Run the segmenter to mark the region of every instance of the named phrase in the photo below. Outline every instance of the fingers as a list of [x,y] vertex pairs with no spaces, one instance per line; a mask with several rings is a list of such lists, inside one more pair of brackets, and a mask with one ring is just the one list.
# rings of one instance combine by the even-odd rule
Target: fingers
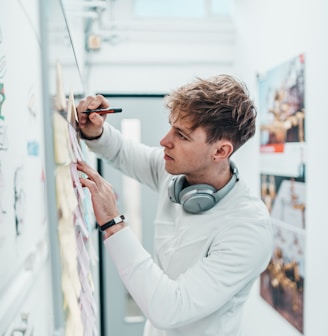
[[98,223],[100,224],[104,223],[118,215],[118,212],[116,204],[116,196],[114,192],[111,184],[101,177],[99,173],[85,162],[79,161],[77,163],[77,169],[82,172],[86,174],[89,178],[81,178],[80,181],[83,186],[88,188],[91,194],[91,198],[95,215]]
[[86,174],[90,180],[97,184],[97,183],[99,184],[101,180],[103,180],[99,173],[93,168],[85,162],[83,161],[78,161],[77,164],[77,169],[82,172]]
[[106,118],[106,115],[100,115],[96,113],[87,114],[82,112],[84,112],[89,109],[104,108],[110,107],[108,101],[101,95],[94,96],[88,96],[80,101],[77,106],[76,109],[78,116],[79,123],[79,127],[83,134],[88,137],[93,138],[98,136],[102,133],[103,127],[104,122]]
[[[104,97],[100,95],[95,95],[97,96],[88,96],[80,101],[76,108],[77,112],[78,112],[79,124],[82,125],[88,124],[87,123],[89,119],[89,115],[84,113],[83,112],[89,109],[104,108],[109,106],[109,105],[107,101]],[[95,118],[96,114],[91,114],[93,122],[98,120],[98,118]],[[99,119],[100,121],[103,119]]]
[[80,180],[82,185],[88,188],[92,194],[98,193],[102,193],[107,192],[107,188],[108,189],[112,192],[112,188],[111,184],[106,181],[98,172],[98,171],[93,168],[85,162],[81,161],[77,161],[77,169],[82,172],[86,174],[88,178],[81,178]]
[[88,96],[85,98],[81,100],[77,106],[77,110],[78,112],[82,112],[88,110],[88,109],[105,108],[109,107],[109,104],[105,97],[101,95],[97,95],[95,96]]

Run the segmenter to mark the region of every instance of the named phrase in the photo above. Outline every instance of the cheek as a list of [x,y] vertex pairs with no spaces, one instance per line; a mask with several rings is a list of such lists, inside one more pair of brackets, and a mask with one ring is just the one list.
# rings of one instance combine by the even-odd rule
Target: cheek
[[206,155],[203,148],[199,148],[198,146],[192,146],[191,148],[184,152],[185,161],[189,162],[190,163],[197,164],[197,163],[199,164],[205,161],[207,156]]
[[203,147],[205,146],[201,146],[197,147],[197,146],[193,148],[189,156],[190,156],[190,160],[191,160],[196,163],[200,164],[204,164],[209,162],[210,160],[211,162],[211,152],[206,148]]

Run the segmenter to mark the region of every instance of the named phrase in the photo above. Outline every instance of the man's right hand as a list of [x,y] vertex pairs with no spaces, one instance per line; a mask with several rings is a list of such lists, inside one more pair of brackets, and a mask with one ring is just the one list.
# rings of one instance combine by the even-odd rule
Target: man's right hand
[[103,125],[106,119],[106,115],[102,115],[95,113],[83,113],[84,111],[92,109],[103,108],[108,108],[109,104],[107,100],[101,95],[97,95],[95,96],[88,96],[80,101],[76,108],[78,116],[78,120],[79,128],[81,133],[81,137],[85,139],[90,140],[99,138],[102,134],[103,130]]

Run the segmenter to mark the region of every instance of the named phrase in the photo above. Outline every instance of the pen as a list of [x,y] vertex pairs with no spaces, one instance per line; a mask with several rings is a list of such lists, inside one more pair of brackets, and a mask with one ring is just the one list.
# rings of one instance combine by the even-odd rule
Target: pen
[[122,108],[100,108],[98,109],[93,109],[84,111],[81,113],[91,114],[89,113],[94,113],[94,112],[99,114],[103,114],[116,113],[122,112]]

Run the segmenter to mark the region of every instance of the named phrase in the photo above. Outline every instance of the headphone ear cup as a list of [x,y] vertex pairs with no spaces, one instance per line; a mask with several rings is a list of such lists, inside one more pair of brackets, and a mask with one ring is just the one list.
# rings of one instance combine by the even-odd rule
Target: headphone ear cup
[[185,180],[185,176],[183,175],[176,175],[178,176],[173,176],[169,184],[168,189],[168,195],[170,200],[175,203],[180,203],[180,195],[179,197],[180,192],[183,187]]
[[231,161],[231,168],[232,176],[228,183],[224,187],[217,191],[213,186],[206,184],[202,184],[190,185],[183,189],[186,181],[185,175],[177,175],[172,177],[169,183],[168,188],[168,194],[169,198],[172,202],[181,204],[184,210],[188,212],[196,214],[208,210],[213,207],[223,198],[230,192],[236,183],[239,179],[239,175],[237,167]]
[[210,185],[204,184],[199,184],[197,185],[192,185],[185,188],[180,192],[179,197],[180,202],[183,206],[184,210],[190,213],[199,213],[207,210],[213,207],[217,202],[215,196],[216,189]]

